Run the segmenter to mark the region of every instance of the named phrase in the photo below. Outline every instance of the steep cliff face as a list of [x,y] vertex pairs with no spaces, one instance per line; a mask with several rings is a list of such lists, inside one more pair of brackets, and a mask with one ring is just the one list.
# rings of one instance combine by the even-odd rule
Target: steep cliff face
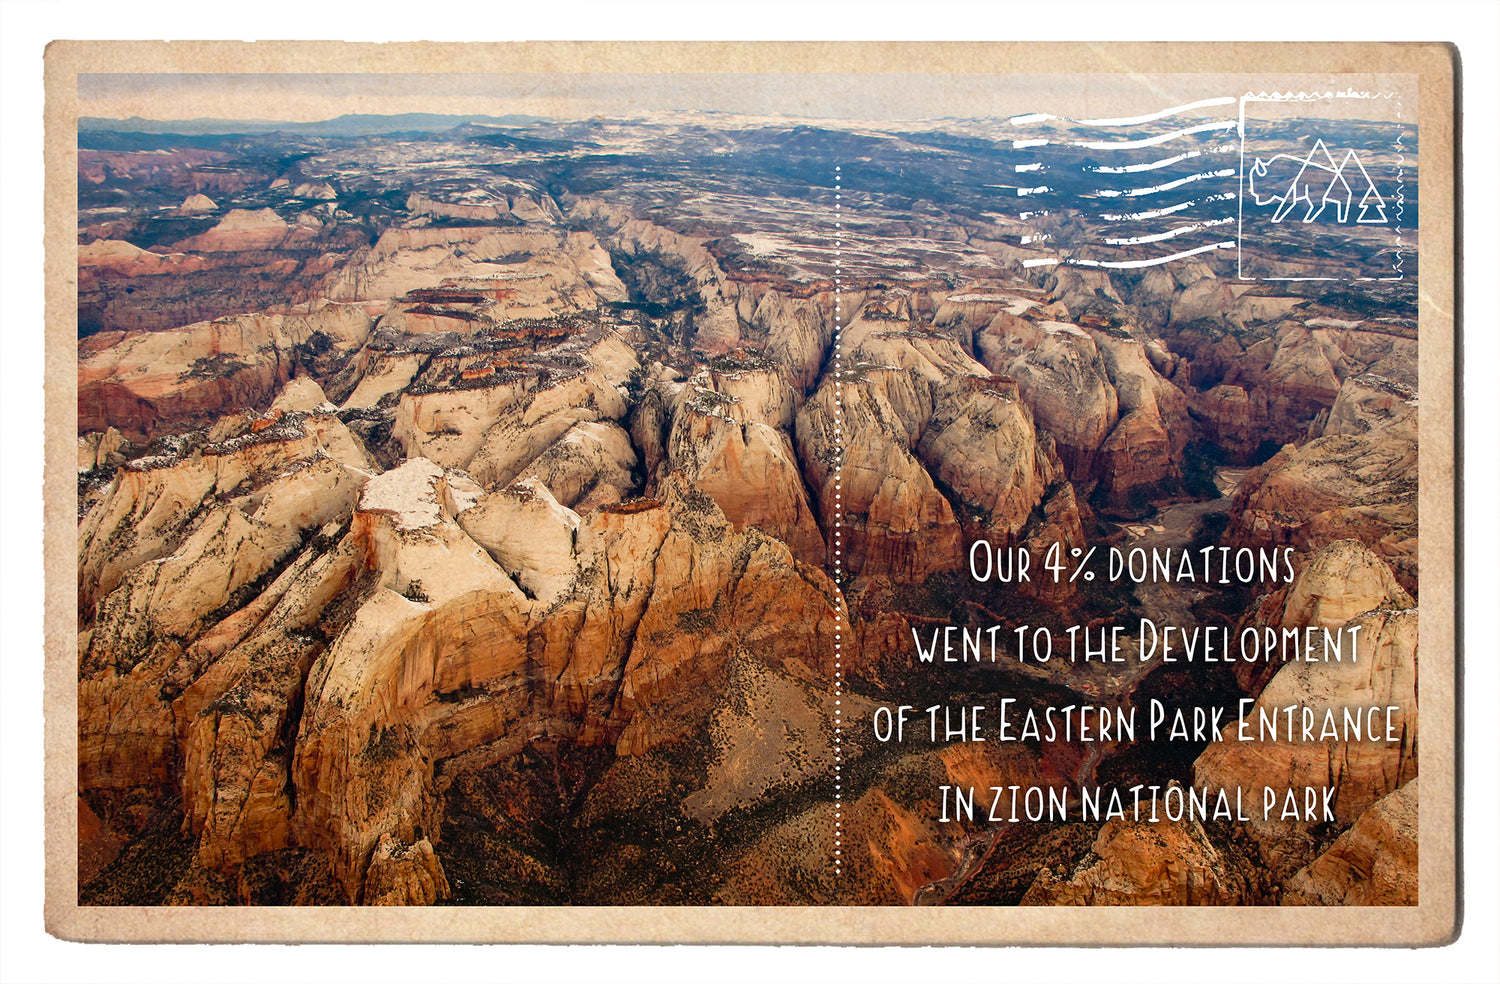
[[[1250,472],[1236,492],[1227,539],[1248,545],[1288,544],[1309,553],[1343,538],[1362,541],[1393,569],[1403,589],[1415,595],[1417,582],[1417,398],[1407,382],[1374,372],[1361,372],[1344,377],[1328,406],[1308,425],[1306,443],[1286,446],[1262,466]],[[1407,341],[1393,336],[1347,330],[1337,333],[1321,329],[1316,334],[1341,343],[1372,366],[1399,366]],[[1409,377],[1410,368],[1397,369],[1394,376]]]
[[1013,542],[1042,501],[1049,486],[1063,478],[1063,471],[1050,442],[1040,437],[1025,406],[1006,385],[985,377],[962,376],[935,389],[933,414],[917,446],[917,455],[937,483],[946,490],[964,527],[964,541],[986,538],[997,544]]
[[[81,637],[79,698],[80,786],[113,789],[142,785],[165,785],[175,777],[182,723],[174,716],[173,703],[208,666],[276,621],[302,628],[323,618],[319,610],[349,576],[348,565],[336,558],[313,564],[317,541],[336,535],[336,517],[349,508],[367,474],[303,444],[304,457],[296,456],[297,441],[268,441],[233,454],[213,455],[145,473],[122,472],[109,498],[92,512],[81,533],[80,600],[100,599],[83,613],[93,624]],[[267,670],[282,693],[280,708],[259,708],[261,735],[277,740],[276,716],[285,711],[286,688],[300,686],[300,676],[288,684],[279,669]],[[297,646],[278,648],[265,659],[276,664],[305,659],[306,640]],[[289,590],[311,577],[331,579],[334,589]],[[110,545],[123,539],[133,552],[122,558]],[[131,562],[129,569],[112,566],[124,558]],[[147,521],[132,529],[132,516]],[[265,470],[252,466],[259,457]]]
[[519,183],[502,189],[469,190],[452,200],[432,194],[413,192],[405,201],[407,211],[415,217],[413,224],[436,220],[451,220],[463,223],[483,224],[549,226],[560,224],[562,218],[556,204],[549,196],[528,185]]
[[1093,337],[1075,326],[1053,321],[1033,322],[1002,312],[975,338],[979,357],[994,373],[1015,379],[1022,399],[1030,406],[1039,427],[1047,431],[1057,443],[1058,452],[1071,476],[1084,481],[1095,474],[1098,451],[1120,418],[1118,394],[1109,383],[1106,367]]
[[[1277,718],[1277,708],[1299,707],[1294,723],[1281,711],[1279,729],[1254,741],[1235,740],[1235,735],[1210,745],[1194,766],[1195,781],[1212,789],[1238,790],[1258,803],[1263,788],[1330,787],[1334,792],[1331,805],[1337,830],[1347,828],[1380,798],[1394,792],[1417,774],[1417,611],[1382,609],[1361,614],[1343,626],[1346,653],[1336,662],[1326,647],[1319,655],[1323,662],[1287,662],[1276,672],[1247,715],[1254,730]],[[1244,828],[1259,847],[1264,865],[1279,878],[1286,878],[1315,857],[1314,827],[1322,823],[1321,815],[1293,819],[1255,809]],[[1356,736],[1345,730],[1345,709],[1392,708],[1378,713],[1379,727],[1363,727]],[[1309,716],[1313,723],[1310,737],[1301,718]]]
[[1208,439],[1233,462],[1245,463],[1262,458],[1274,447],[1325,434],[1324,422],[1350,380],[1369,374],[1384,382],[1366,380],[1358,389],[1373,387],[1387,389],[1387,403],[1400,401],[1400,392],[1414,385],[1415,341],[1395,326],[1310,316],[1302,313],[1302,320],[1275,320],[1274,324],[1243,336],[1227,331],[1196,328],[1176,330],[1169,338],[1174,350],[1186,356],[1183,374],[1191,411]]
[[872,369],[861,379],[825,385],[810,398],[799,418],[798,435],[801,458],[827,527],[842,508],[842,523],[835,533],[835,547],[842,547],[846,570],[888,574],[906,580],[920,579],[934,571],[958,567],[960,554],[958,522],[951,507],[911,451],[915,435],[900,425],[896,405],[915,406],[930,399],[930,393],[919,393],[908,376],[896,369]]
[[[1364,612],[1380,609],[1409,609],[1416,603],[1398,583],[1390,567],[1367,547],[1355,540],[1338,540],[1315,552],[1300,565],[1293,584],[1261,597],[1236,628],[1240,632],[1251,627],[1263,636],[1265,629],[1338,628]],[[1240,662],[1233,669],[1240,686],[1251,696],[1258,695],[1280,666],[1280,661]]]
[[[1229,827],[1186,819],[1180,822],[1154,822],[1131,816],[1107,820],[1089,851],[1063,867],[1043,865],[1020,903],[1030,905],[1236,905],[1249,904],[1328,905],[1411,904],[1416,899],[1417,705],[1417,612],[1379,608],[1342,621],[1339,611],[1400,592],[1382,564],[1359,545],[1345,542],[1321,552],[1309,583],[1286,608],[1287,624],[1330,626],[1346,639],[1343,662],[1284,662],[1242,717],[1252,730],[1274,721],[1275,731],[1243,740],[1234,724],[1204,750],[1193,766],[1192,787],[1242,803],[1243,816]],[[1377,727],[1363,725],[1358,735],[1331,734],[1327,720],[1343,726],[1350,708],[1356,715],[1378,705]],[[1331,586],[1326,577],[1353,561],[1356,582],[1346,595]],[[1310,810],[1303,789],[1328,790],[1328,799]],[[1294,814],[1284,812],[1289,789],[1299,798]],[[1360,584],[1360,574],[1372,568],[1385,570],[1384,582],[1370,572]],[[1266,808],[1265,790],[1274,793],[1274,805]],[[1313,723],[1304,733],[1303,708]],[[1321,582],[1332,596],[1318,594]]]
[[242,316],[191,325],[177,330],[125,334],[112,332],[92,336],[80,345],[78,415],[80,432],[117,428],[130,438],[145,441],[160,430],[170,434],[216,422],[221,415],[264,406],[295,373],[299,348],[315,336],[347,351],[362,343],[370,321],[359,311],[331,304],[312,314],[300,316]]
[[[272,411],[264,416],[231,416],[196,446],[184,437],[165,443],[165,453],[138,457],[118,469],[100,501],[89,509],[79,526],[79,611],[86,624],[93,620],[92,607],[142,564],[177,553],[187,536],[205,536],[206,516],[221,504],[244,503],[232,512],[219,508],[217,529],[237,528],[263,517],[263,536],[296,539],[298,529],[321,522],[316,518],[338,512],[338,499],[332,507],[302,493],[346,481],[370,467],[369,459],[357,438],[324,406],[307,411]],[[190,565],[194,554],[182,559]]]
[[[754,281],[734,283],[736,300],[735,313],[741,324],[747,325],[753,337],[764,338],[765,354],[785,367],[793,386],[804,394],[813,389],[823,371],[834,342],[834,300],[831,290],[820,290],[801,297]],[[845,292],[841,305],[842,320],[848,322],[848,312],[857,311],[862,303],[862,294]]]
[[[737,534],[710,497],[675,475],[663,484],[664,499],[594,509],[586,522],[526,481],[489,495],[465,475],[419,457],[373,478],[316,455],[310,464],[257,489],[258,507],[247,515],[242,500],[208,511],[174,556],[138,565],[105,597],[85,652],[80,694],[80,783],[88,790],[182,782],[186,828],[195,838],[198,865],[235,868],[258,854],[294,846],[326,850],[350,899],[442,898],[442,873],[406,849],[381,852],[389,838],[416,845],[442,825],[436,767],[467,753],[512,754],[540,732],[638,755],[699,725],[715,704],[708,683],[731,656],[754,654],[771,665],[822,674],[833,630],[832,586],[819,572],[796,562],[787,546],[753,530]],[[559,531],[552,542],[509,520],[532,515]],[[288,517],[276,511],[289,501],[316,509]],[[296,538],[300,529],[320,531],[309,541]]]
[[1161,377],[1142,342],[1122,331],[1093,329],[1111,384],[1117,393],[1121,417],[1100,449],[1100,476],[1103,487],[1102,505],[1129,514],[1148,513],[1151,503],[1181,494],[1181,453],[1192,437],[1186,398],[1177,386]]
[[1418,879],[1418,829],[1419,779],[1413,779],[1375,803],[1321,855],[1291,878],[1281,902],[1285,905],[1414,905],[1419,902]]
[[1062,470],[1050,441],[1039,438],[1035,423],[1010,382],[997,378],[967,355],[955,340],[934,330],[862,317],[845,330],[844,370],[815,390],[799,412],[796,424],[799,453],[826,527],[840,510],[846,570],[867,575],[887,575],[899,581],[918,581],[935,572],[956,569],[962,563],[965,537],[990,536],[1007,543],[1017,536]]
[[398,906],[429,905],[451,897],[451,888],[429,840],[424,837],[411,845],[403,844],[385,833],[377,844],[366,879],[365,904]]
[[[558,358],[520,361],[506,357],[507,365],[495,366],[493,357],[459,354],[446,366],[427,360],[421,378],[432,381],[419,392],[405,391],[398,402],[392,435],[408,456],[425,456],[448,467],[465,469],[486,488],[507,484],[532,466],[563,469],[574,451],[599,464],[612,463],[615,477],[634,468],[634,454],[621,443],[615,422],[623,419],[627,408],[620,387],[639,366],[627,344],[606,329]],[[538,460],[556,446],[552,463]]]
[[1111,820],[1101,829],[1088,855],[1060,877],[1044,867],[1023,898],[1021,905],[1235,905],[1250,903],[1254,896],[1244,873],[1212,842],[1199,821],[1155,824]]
[[1409,593],[1416,590],[1417,562],[1417,444],[1413,441],[1377,433],[1363,436],[1334,435],[1318,438],[1301,447],[1287,446],[1265,464],[1247,474],[1235,495],[1227,541],[1250,546],[1288,545],[1308,554],[1336,540],[1355,539],[1366,544],[1394,570],[1398,580]]
[[[294,825],[300,844],[329,850],[351,898],[360,898],[367,861],[383,833],[414,843],[438,823],[431,769],[449,742],[483,744],[523,717],[528,704],[524,678],[527,599],[500,567],[452,521],[451,508],[466,501],[461,483],[456,496],[443,469],[428,460],[415,459],[372,480],[364,489],[348,535],[374,575],[371,594],[309,672],[292,773],[299,800]],[[434,696],[484,684],[494,695],[480,721],[463,714],[463,702],[445,703]],[[460,631],[468,638],[461,648],[451,644]]]
[[[1015,380],[1022,400],[1030,407],[1039,428],[1052,437],[1070,480],[1097,485],[1095,499],[1101,506],[1124,515],[1143,515],[1150,503],[1181,494],[1181,452],[1197,433],[1188,415],[1188,397],[1161,373],[1172,373],[1177,364],[1154,339],[1148,345],[1123,328],[1089,317],[1090,327],[1055,319],[1062,314],[1034,305],[1018,315],[1002,310],[974,339],[979,358],[996,373]],[[1075,306],[1087,312],[1091,306],[1075,299]],[[1121,302],[1110,293],[1111,312]],[[1066,308],[1066,301],[1052,305]]]
[[668,472],[683,475],[712,497],[738,529],[756,527],[787,544],[799,560],[821,567],[826,547],[798,465],[790,433],[796,399],[782,372],[770,361],[744,362],[729,360],[722,369],[698,373],[679,391],[662,462]]

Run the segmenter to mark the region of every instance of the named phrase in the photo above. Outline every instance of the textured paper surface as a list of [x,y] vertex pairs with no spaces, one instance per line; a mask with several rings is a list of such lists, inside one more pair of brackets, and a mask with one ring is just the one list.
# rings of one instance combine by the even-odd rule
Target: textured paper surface
[[[953,943],[1032,944],[1439,944],[1451,938],[1456,924],[1456,643],[1454,635],[1454,420],[1453,83],[1450,53],[1444,46],[1301,44],[706,44],[347,45],[336,43],[57,43],[48,50],[47,431],[47,923],[50,932],[69,939],[159,941],[361,941]],[[1053,909],[683,908],[308,910],[81,907],[76,904],[76,667],[73,444],[76,433],[76,75],[91,72],[279,72],[492,71],[498,63],[515,72],[768,72],[857,73],[879,63],[883,84],[899,90],[902,73],[996,74],[1055,71],[1061,64],[1073,73],[1413,73],[1420,78],[1421,285],[1420,300],[1420,469],[1423,672],[1423,715],[1420,906],[1382,909],[1376,919],[1359,909],[1184,908],[1146,913],[1113,908]],[[292,116],[284,106],[266,116]]]

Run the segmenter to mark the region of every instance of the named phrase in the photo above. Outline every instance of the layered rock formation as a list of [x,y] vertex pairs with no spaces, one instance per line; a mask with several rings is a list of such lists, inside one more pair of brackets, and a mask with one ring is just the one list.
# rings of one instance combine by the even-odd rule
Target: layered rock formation
[[1193,435],[1186,396],[1161,373],[1171,373],[1176,363],[1157,342],[1144,343],[1122,328],[1093,318],[1090,327],[1056,319],[1057,313],[1032,306],[1019,316],[1003,309],[974,337],[978,356],[999,375],[1015,379],[1021,398],[1031,409],[1039,427],[1053,437],[1069,477],[1078,483],[1098,483],[1096,500],[1105,507],[1131,516],[1143,513],[1151,501],[1168,499],[1181,492],[1181,453]]
[[1374,804],[1323,853],[1289,880],[1282,905],[1414,905],[1418,903],[1418,779],[1414,779]]
[[[1306,557],[1291,585],[1263,596],[1236,629],[1253,629],[1263,635],[1267,628],[1277,632],[1309,628],[1338,628],[1364,612],[1380,609],[1405,609],[1415,607],[1415,602],[1398,583],[1390,567],[1364,545],[1354,540],[1339,540]],[[1279,660],[1237,663],[1234,670],[1239,684],[1250,696],[1258,695],[1281,665]]]
[[826,525],[839,514],[847,569],[867,575],[887,575],[897,580],[918,581],[937,571],[956,569],[963,562],[963,541],[987,537],[1002,543],[1014,541],[1063,470],[1050,440],[1040,436],[1013,383],[997,378],[966,354],[955,340],[934,330],[863,317],[846,328],[842,369],[810,396],[797,417],[799,454]]
[[1111,820],[1100,831],[1088,855],[1071,870],[1059,876],[1044,867],[1021,901],[1022,905],[1242,905],[1252,899],[1245,875],[1214,845],[1198,821],[1152,824]]
[[[797,565],[786,546],[753,531],[736,535],[711,499],[673,475],[664,484],[664,499],[593,510],[587,522],[523,483],[488,496],[469,478],[420,457],[372,479],[315,451],[310,463],[251,493],[260,505],[246,516],[242,501],[205,511],[172,560],[137,566],[103,601],[87,643],[81,686],[81,781],[87,789],[170,783],[180,760],[185,812],[201,865],[233,868],[258,854],[297,845],[327,850],[351,899],[436,899],[446,891],[425,860],[409,874],[390,873],[410,852],[385,857],[377,843],[392,836],[416,845],[441,822],[433,766],[484,746],[517,749],[538,730],[636,755],[673,738],[706,710],[698,684],[737,652],[822,673],[834,622],[828,583],[815,570]],[[503,521],[507,500],[524,513],[528,497],[561,534],[550,555],[531,527]],[[283,518],[276,509],[297,502],[315,510]],[[262,529],[291,532],[290,540],[258,539]],[[468,515],[482,548],[454,519]],[[536,600],[514,581],[501,564],[511,564]],[[88,544],[109,538],[103,518]],[[203,564],[221,556],[228,578]],[[688,582],[656,572],[696,571]],[[294,532],[322,529],[310,542]]]
[[[1284,712],[1279,730],[1253,741],[1241,741],[1232,736],[1209,746],[1194,766],[1195,781],[1209,788],[1239,790],[1252,801],[1262,802],[1262,790],[1326,786],[1334,790],[1332,808],[1338,829],[1347,828],[1378,800],[1399,788],[1417,775],[1417,611],[1386,609],[1362,614],[1344,625],[1344,638],[1356,648],[1337,662],[1297,662],[1284,664],[1262,691],[1247,716],[1253,729],[1260,727],[1262,710],[1274,718],[1276,708],[1297,707],[1295,727]],[[1259,847],[1267,869],[1285,878],[1314,857],[1314,828],[1322,823],[1321,815],[1290,820],[1257,809],[1244,827]],[[1330,717],[1343,729],[1347,708],[1357,715],[1369,707],[1380,707],[1379,726],[1363,727],[1357,736],[1337,729],[1331,741],[1325,730]],[[1304,737],[1302,717],[1307,712],[1315,722],[1313,741]]]
[[800,560],[821,567],[826,547],[798,465],[790,433],[795,405],[794,395],[780,370],[772,362],[731,360],[718,362],[720,368],[696,375],[678,391],[676,408],[659,467],[686,476],[711,497],[738,528],[756,527],[787,544]]
[[1326,433],[1322,424],[1347,383],[1363,374],[1393,373],[1395,387],[1414,386],[1415,341],[1400,327],[1306,316],[1303,321],[1276,320],[1266,328],[1256,330],[1264,336],[1254,342],[1221,329],[1181,329],[1171,335],[1171,345],[1188,357],[1183,368],[1192,413],[1201,421],[1206,435],[1231,462],[1247,463],[1265,456],[1265,450]]
[[133,333],[103,333],[90,338],[80,345],[78,411],[80,431],[116,428],[134,439],[148,439],[165,423],[169,433],[213,423],[224,414],[265,405],[297,369],[300,348],[316,337],[328,348],[347,352],[364,341],[370,321],[360,310],[340,305],[325,305],[312,314],[297,317],[249,315],[196,324],[169,331]]
[[1228,541],[1249,546],[1292,546],[1301,552],[1312,552],[1339,539],[1356,539],[1370,546],[1393,570],[1405,590],[1416,592],[1417,564],[1417,443],[1400,435],[1379,433],[1361,436],[1337,434],[1318,438],[1301,447],[1288,445],[1268,462],[1248,474],[1236,492]]
[[346,301],[392,298],[454,278],[483,279],[511,291],[506,308],[507,316],[539,318],[596,308],[601,300],[624,300],[625,292],[602,249],[591,234],[548,230],[512,230],[483,227],[436,228],[388,229],[373,246],[354,254],[330,278],[322,292],[331,299]]

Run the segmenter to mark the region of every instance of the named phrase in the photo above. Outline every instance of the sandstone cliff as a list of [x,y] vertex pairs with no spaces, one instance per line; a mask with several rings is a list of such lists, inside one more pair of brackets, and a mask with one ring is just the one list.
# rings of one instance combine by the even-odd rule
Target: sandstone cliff
[[[1285,725],[1276,735],[1253,741],[1238,741],[1233,734],[1207,748],[1194,767],[1195,782],[1213,789],[1237,789],[1256,802],[1262,788],[1331,786],[1335,791],[1333,809],[1338,829],[1347,828],[1379,799],[1396,790],[1417,774],[1417,612],[1413,610],[1379,610],[1362,614],[1346,624],[1346,630],[1358,627],[1357,659],[1346,654],[1343,662],[1285,663],[1261,693],[1248,717],[1256,728],[1260,710],[1291,706],[1309,709],[1318,720],[1316,734],[1322,734],[1324,714],[1330,712],[1341,722],[1345,707],[1393,707],[1391,729],[1397,740],[1387,740],[1384,725],[1375,734],[1336,740],[1304,741],[1300,723],[1290,736]],[[1257,809],[1245,828],[1259,846],[1265,866],[1280,878],[1288,877],[1314,857],[1313,820],[1266,817]]]
[[1022,900],[1021,905],[1245,905],[1251,898],[1251,889],[1243,873],[1215,846],[1198,821],[1152,824],[1111,819],[1101,830],[1088,855],[1070,871],[1064,871],[1061,876],[1044,867]]
[[1324,852],[1290,879],[1281,902],[1285,905],[1414,905],[1418,903],[1418,779],[1414,779],[1374,804]]

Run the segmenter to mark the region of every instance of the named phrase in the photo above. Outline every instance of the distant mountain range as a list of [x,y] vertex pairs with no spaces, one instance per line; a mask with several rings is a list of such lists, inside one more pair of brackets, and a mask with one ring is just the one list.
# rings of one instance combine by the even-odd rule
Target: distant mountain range
[[368,136],[398,132],[437,132],[468,124],[515,126],[548,121],[545,117],[512,114],[502,116],[408,113],[391,115],[348,114],[324,121],[300,122],[255,119],[249,120],[198,118],[187,120],[153,120],[134,116],[125,120],[86,116],[78,118],[78,130],[128,133],[203,135],[266,133],[279,132],[311,136],[346,137]]

